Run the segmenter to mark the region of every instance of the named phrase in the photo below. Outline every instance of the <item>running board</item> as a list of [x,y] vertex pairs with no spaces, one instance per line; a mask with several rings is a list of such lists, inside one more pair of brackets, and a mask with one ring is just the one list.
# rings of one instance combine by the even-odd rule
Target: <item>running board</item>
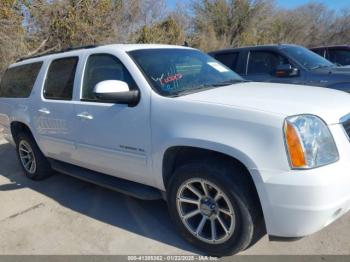
[[88,182],[110,189],[139,199],[146,200],[154,200],[163,199],[161,191],[155,188],[119,178],[94,171],[70,164],[53,159],[49,159],[52,169],[56,171]]

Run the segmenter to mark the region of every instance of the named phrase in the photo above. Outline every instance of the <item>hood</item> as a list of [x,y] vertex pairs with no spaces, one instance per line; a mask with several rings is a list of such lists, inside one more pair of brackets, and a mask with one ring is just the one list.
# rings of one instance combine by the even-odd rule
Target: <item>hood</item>
[[332,124],[339,123],[340,118],[350,113],[350,94],[344,92],[331,89],[311,86],[294,85],[286,84],[247,82],[249,83],[241,83],[212,89],[191,94],[180,97],[180,99],[228,106],[250,110],[255,110],[268,112],[285,117],[288,116],[302,114],[311,114],[319,116],[328,124]]

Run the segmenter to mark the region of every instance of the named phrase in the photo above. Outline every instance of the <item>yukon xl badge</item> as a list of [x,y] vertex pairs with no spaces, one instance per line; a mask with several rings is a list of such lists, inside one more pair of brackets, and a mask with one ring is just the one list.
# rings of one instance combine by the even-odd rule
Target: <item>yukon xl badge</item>
[[124,145],[120,145],[120,149],[121,148],[128,151],[132,151],[136,152],[134,151],[141,152],[145,152],[145,150],[141,148],[137,148],[129,146]]

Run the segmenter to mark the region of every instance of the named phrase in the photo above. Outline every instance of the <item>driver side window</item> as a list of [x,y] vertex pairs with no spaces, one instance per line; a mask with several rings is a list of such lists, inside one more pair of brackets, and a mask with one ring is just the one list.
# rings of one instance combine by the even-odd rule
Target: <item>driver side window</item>
[[266,74],[273,75],[277,67],[277,65],[288,64],[289,64],[289,60],[282,56],[272,52],[260,51],[253,51],[251,52],[250,52],[248,64],[248,69],[247,74]]
[[121,81],[126,82],[131,90],[136,90],[136,84],[128,71],[118,58],[112,55],[106,54],[94,54],[89,57],[86,66],[84,75],[82,91],[81,100],[90,101],[98,101],[94,93],[94,89],[97,84],[103,81],[110,80],[117,80]]

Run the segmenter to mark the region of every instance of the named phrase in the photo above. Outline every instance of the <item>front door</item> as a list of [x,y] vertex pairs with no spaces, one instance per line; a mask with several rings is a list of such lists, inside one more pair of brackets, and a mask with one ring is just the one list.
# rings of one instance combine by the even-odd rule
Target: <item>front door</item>
[[150,178],[147,174],[147,153],[149,149],[150,139],[149,114],[149,100],[143,99],[141,93],[141,99],[137,106],[131,107],[124,104],[118,104],[106,103],[98,100],[95,96],[93,91],[97,83],[107,80],[118,80],[126,82],[130,89],[138,89],[137,85],[124,65],[115,55],[109,54],[92,54],[87,59],[83,76],[80,99],[75,106],[76,116],[79,130],[79,134],[77,140],[77,151],[76,160],[78,164],[93,170],[126,179],[147,184]]
[[274,52],[266,51],[251,51],[248,56],[248,61],[247,65],[245,78],[252,81],[261,82],[287,83],[293,84],[297,84],[301,82],[301,77],[299,76],[283,77],[279,77],[274,74],[278,65],[290,64],[287,58],[281,55]]

